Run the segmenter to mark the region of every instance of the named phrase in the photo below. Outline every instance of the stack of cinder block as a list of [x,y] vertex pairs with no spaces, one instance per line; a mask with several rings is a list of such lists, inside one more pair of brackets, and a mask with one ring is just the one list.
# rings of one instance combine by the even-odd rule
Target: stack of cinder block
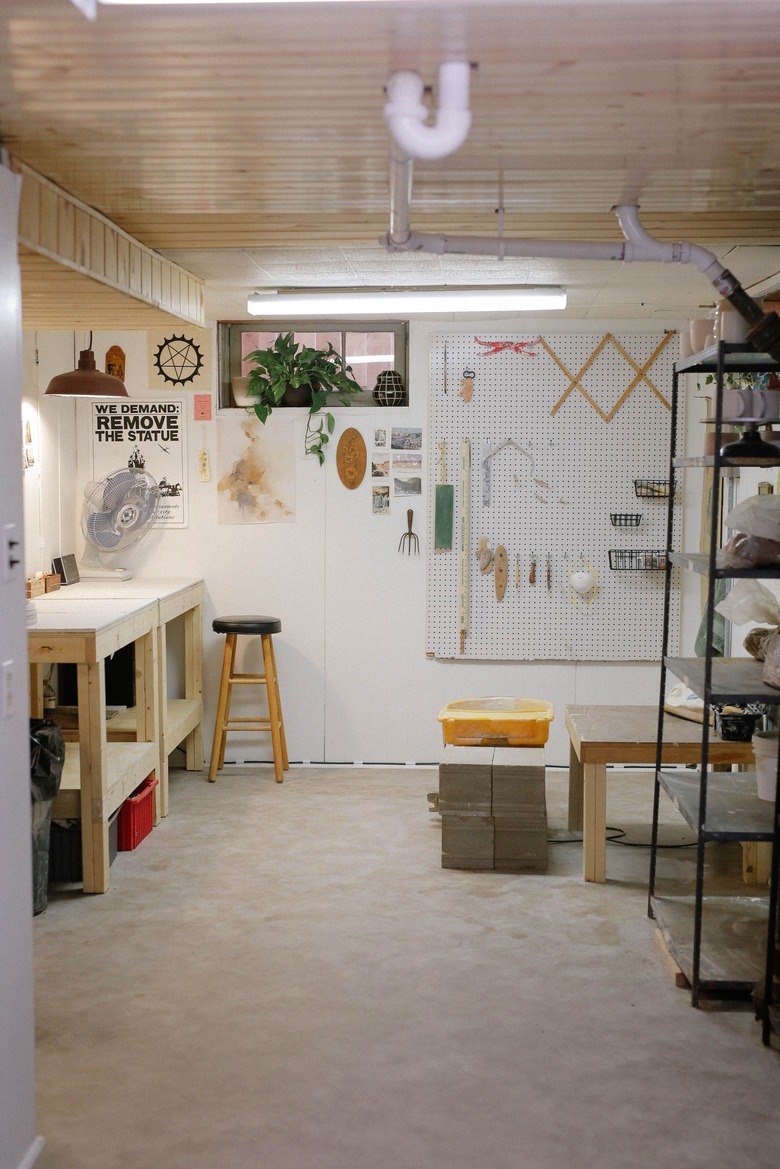
[[442,867],[477,870],[494,870],[507,872],[542,871],[547,870],[547,828],[544,755],[543,748],[462,747],[446,745],[439,767],[439,809],[442,819]]

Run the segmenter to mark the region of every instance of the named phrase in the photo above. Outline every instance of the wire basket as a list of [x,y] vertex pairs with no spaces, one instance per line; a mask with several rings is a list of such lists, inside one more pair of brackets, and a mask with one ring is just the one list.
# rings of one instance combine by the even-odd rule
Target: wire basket
[[608,553],[610,569],[614,571],[654,571],[666,569],[667,555],[665,549],[637,550],[611,549]]
[[639,526],[642,516],[637,513],[610,513],[610,518],[612,526],[616,528],[633,528]]
[[646,479],[634,479],[635,496],[642,498],[668,498],[671,490],[671,484],[669,480]]

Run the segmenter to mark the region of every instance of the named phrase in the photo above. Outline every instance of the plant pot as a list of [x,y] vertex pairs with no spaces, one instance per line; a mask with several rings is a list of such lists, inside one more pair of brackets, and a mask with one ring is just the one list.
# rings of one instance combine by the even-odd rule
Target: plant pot
[[287,407],[311,407],[312,403],[312,389],[311,385],[296,386],[288,386],[281,400],[280,405]]
[[234,402],[237,407],[249,407],[253,405],[256,399],[247,393],[248,377],[244,376],[231,378],[231,389]]

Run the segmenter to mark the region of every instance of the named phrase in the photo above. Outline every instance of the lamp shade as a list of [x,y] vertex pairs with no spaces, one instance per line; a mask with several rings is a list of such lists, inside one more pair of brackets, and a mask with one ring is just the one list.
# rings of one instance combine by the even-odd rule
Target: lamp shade
[[77,369],[53,377],[45,391],[45,395],[96,398],[125,398],[129,397],[124,383],[118,378],[102,372],[97,369],[93,351],[89,349],[80,352]]

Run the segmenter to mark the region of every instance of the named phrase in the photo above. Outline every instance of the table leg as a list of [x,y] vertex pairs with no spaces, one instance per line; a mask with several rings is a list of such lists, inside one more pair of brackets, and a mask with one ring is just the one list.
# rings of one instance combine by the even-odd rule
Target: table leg
[[[157,630],[151,630],[135,641],[136,716],[137,720],[136,731],[137,741],[161,743],[161,734],[158,691]],[[158,824],[161,817],[161,797],[160,792],[162,781],[158,775],[158,783],[154,795],[154,824]]]
[[31,663],[29,668],[30,678],[30,716],[34,718],[44,718],[43,693],[43,685],[45,673],[43,663]]
[[583,765],[584,787],[583,834],[583,874],[585,881],[604,883],[606,879],[606,764],[587,764]]
[[742,841],[742,857],[743,883],[751,885],[765,885],[770,881],[772,853],[772,842],[758,841]]
[[161,621],[157,631],[158,695],[159,741],[160,746],[158,768],[159,813],[161,817],[167,816],[169,809],[169,791],[168,762],[170,746],[166,735],[167,727],[168,680],[167,675],[167,633],[166,624]]
[[[197,605],[184,614],[185,650],[185,698],[198,698],[202,704],[203,690],[203,648],[202,625],[202,605]],[[202,720],[185,738],[185,764],[186,770],[200,771],[204,765],[203,727]]]
[[107,775],[107,745],[105,723],[105,685],[103,661],[77,664],[79,737],[83,887],[85,893],[104,893],[109,886],[108,818],[105,814]]
[[583,826],[583,769],[573,743],[570,742],[569,769],[568,830],[575,832],[581,831]]

